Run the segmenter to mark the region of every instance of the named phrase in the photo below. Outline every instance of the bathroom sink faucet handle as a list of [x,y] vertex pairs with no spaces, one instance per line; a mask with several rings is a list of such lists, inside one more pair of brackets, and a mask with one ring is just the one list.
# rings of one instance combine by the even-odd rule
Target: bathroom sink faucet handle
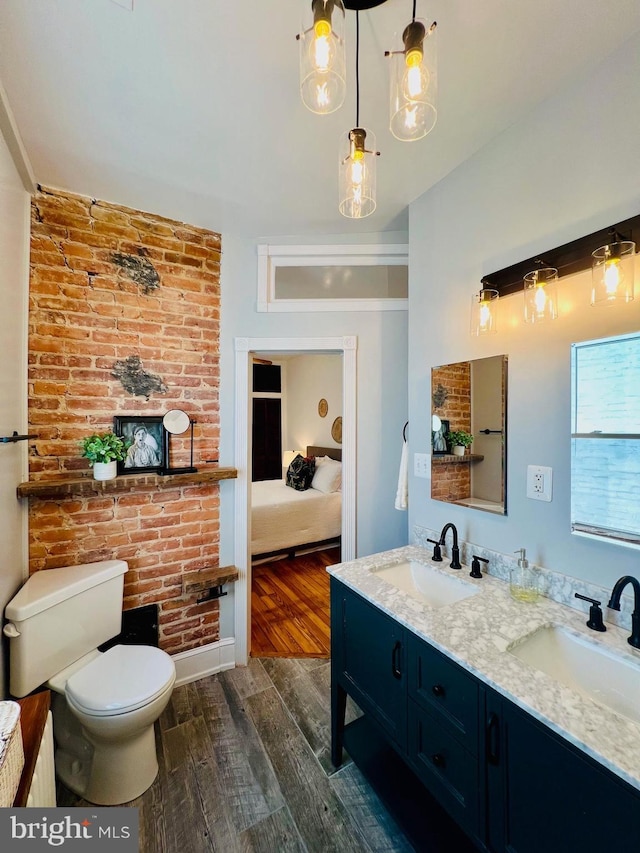
[[622,592],[627,585],[631,585],[633,590],[634,598],[634,607],[631,622],[631,634],[627,641],[633,648],[640,649],[640,581],[636,578],[632,576],[623,576],[616,581],[613,588],[610,599],[607,606],[612,609],[620,611],[620,601]]
[[586,624],[590,629],[601,632],[606,632],[606,627],[603,622],[603,614],[600,606],[601,602],[578,593],[575,593],[575,597],[584,601],[590,602],[589,618]]
[[480,561],[481,561],[488,565],[489,561],[488,559],[480,557],[473,555],[470,574],[471,577],[479,579],[483,577],[481,572]]
[[440,543],[436,540],[427,539],[427,541],[433,544],[434,548],[432,558],[433,561],[441,562],[443,558],[442,559],[441,547]]

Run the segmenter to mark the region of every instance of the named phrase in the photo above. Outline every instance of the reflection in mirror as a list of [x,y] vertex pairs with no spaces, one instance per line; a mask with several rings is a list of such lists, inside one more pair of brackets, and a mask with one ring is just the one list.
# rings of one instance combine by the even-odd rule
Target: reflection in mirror
[[[500,355],[432,368],[431,392],[432,396],[432,478],[431,495],[433,499],[506,515],[506,469],[507,355]],[[462,452],[452,446],[451,436],[461,432],[470,434],[473,439],[470,447]]]

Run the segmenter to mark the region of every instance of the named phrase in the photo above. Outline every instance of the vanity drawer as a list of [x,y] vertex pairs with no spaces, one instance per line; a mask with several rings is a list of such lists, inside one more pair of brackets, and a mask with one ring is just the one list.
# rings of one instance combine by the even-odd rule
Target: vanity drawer
[[409,695],[422,707],[434,714],[446,726],[451,730],[469,752],[476,755],[478,750],[479,711],[478,684],[476,679],[431,646],[414,635],[408,635],[408,685]]
[[479,835],[479,805],[480,791],[478,762],[437,718],[409,699],[408,716],[408,756],[411,766],[427,788],[463,829],[475,837]]

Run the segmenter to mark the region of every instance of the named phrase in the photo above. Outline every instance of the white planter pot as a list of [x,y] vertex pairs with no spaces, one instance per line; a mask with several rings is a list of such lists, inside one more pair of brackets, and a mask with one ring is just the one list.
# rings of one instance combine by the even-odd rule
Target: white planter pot
[[453,455],[459,456],[463,456],[465,453],[465,447],[461,445],[455,445],[452,447],[452,451]]
[[114,460],[106,463],[100,463],[98,462],[94,463],[93,470],[94,479],[98,481],[104,481],[114,479],[117,475],[117,461]]

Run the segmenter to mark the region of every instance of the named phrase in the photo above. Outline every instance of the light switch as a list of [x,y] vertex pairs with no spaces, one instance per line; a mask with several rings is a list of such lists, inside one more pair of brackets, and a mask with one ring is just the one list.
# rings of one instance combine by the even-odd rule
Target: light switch
[[414,475],[417,477],[426,478],[430,478],[430,460],[431,458],[429,454],[421,453],[414,453]]

